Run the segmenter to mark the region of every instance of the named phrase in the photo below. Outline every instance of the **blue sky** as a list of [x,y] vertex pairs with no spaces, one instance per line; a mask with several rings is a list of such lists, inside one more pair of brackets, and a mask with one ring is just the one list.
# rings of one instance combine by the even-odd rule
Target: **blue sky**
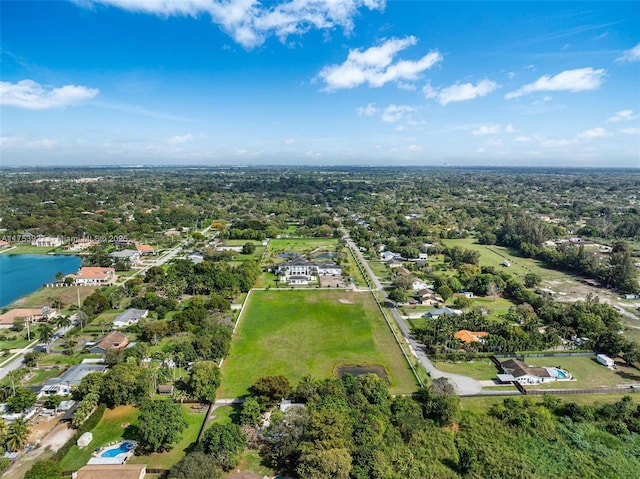
[[122,165],[126,164],[243,165],[301,164],[306,165],[436,165],[640,167],[640,2],[531,2],[348,0],[294,0],[259,2],[250,0],[78,0],[74,1],[1,1],[0,161],[5,165]]

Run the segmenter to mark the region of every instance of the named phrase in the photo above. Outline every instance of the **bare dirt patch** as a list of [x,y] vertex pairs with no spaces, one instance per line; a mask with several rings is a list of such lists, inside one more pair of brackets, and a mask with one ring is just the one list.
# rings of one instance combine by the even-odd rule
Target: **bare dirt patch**
[[340,298],[339,301],[340,303],[345,304],[354,304],[354,302],[353,301],[348,299]]

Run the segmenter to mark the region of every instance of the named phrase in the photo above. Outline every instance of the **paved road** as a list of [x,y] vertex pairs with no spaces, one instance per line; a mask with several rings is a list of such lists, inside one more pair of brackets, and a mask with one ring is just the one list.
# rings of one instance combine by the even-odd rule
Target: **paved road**
[[[408,343],[412,354],[417,358],[433,379],[442,377],[448,379],[453,385],[457,393],[462,396],[482,394],[482,386],[480,382],[472,378],[468,377],[444,372],[437,369],[433,364],[426,354],[422,345],[414,338],[408,325],[404,319],[395,308],[389,308],[398,327]],[[372,270],[355,243],[351,239],[347,237],[346,242],[367,273],[373,284],[371,286],[381,294],[386,301],[389,301],[386,291]]]

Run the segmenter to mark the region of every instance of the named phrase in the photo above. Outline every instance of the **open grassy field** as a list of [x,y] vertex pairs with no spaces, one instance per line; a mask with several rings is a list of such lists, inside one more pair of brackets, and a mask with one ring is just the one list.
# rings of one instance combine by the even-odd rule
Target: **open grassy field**
[[255,290],[251,293],[232,342],[230,354],[222,365],[222,383],[218,393],[219,397],[238,397],[246,394],[249,387],[260,377],[281,374],[287,376],[294,385],[306,374],[318,378],[334,376],[334,368],[341,365],[375,364],[384,366],[390,378],[390,389],[392,393],[408,393],[418,388],[411,371],[370,294],[328,290],[270,291]]
[[552,269],[546,268],[544,264],[539,261],[529,258],[525,258],[521,256],[513,249],[495,245],[483,245],[479,243],[473,238],[467,238],[463,239],[444,239],[440,241],[445,245],[449,247],[458,246],[467,249],[478,251],[480,253],[479,266],[492,266],[498,269],[505,268],[501,263],[506,259],[510,262],[510,266],[506,268],[509,272],[522,279],[526,273],[532,272],[540,275],[543,280],[560,280],[569,279],[570,277],[563,273]]
[[321,247],[325,247],[330,249],[334,249],[338,240],[333,238],[281,238],[277,239],[271,239],[269,243],[269,251],[271,252],[280,253],[285,252],[305,254]]
[[84,286],[81,287],[43,288],[27,296],[20,298],[10,305],[9,308],[35,308],[44,306],[49,304],[48,298],[60,298],[63,304],[62,313],[69,312],[65,309],[70,305],[77,305],[78,301],[78,292],[79,292],[81,302],[100,286]]

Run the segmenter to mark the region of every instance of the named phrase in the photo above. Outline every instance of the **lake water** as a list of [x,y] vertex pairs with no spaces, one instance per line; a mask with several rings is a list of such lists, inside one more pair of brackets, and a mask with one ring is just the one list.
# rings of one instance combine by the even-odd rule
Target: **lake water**
[[75,273],[80,268],[81,258],[77,256],[61,255],[39,255],[35,254],[11,255],[5,253],[0,255],[0,307],[4,307],[19,298],[38,290],[45,284],[54,282],[56,273],[60,271],[64,274]]

